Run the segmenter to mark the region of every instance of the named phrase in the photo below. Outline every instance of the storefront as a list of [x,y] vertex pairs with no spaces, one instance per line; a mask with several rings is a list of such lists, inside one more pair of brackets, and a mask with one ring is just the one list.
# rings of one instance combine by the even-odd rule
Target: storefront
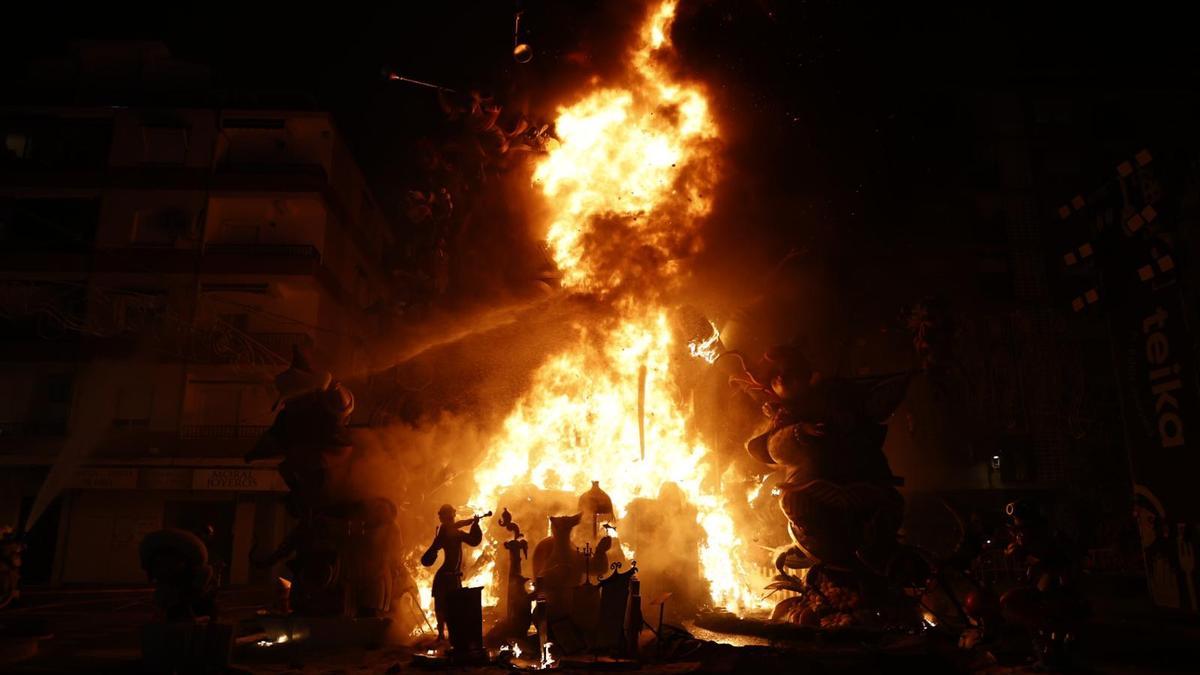
[[211,560],[223,564],[225,584],[240,585],[267,580],[268,572],[252,569],[248,559],[254,541],[264,548],[280,542],[288,526],[281,498],[286,489],[276,470],[239,467],[86,467],[77,472],[63,497],[61,535],[57,581],[64,584],[125,584],[146,582],[138,558],[138,544],[147,533],[168,526],[192,531],[207,539]]

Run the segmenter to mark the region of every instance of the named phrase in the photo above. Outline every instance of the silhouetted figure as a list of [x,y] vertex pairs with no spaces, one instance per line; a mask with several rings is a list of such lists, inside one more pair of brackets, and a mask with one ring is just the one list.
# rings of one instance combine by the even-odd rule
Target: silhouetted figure
[[[446,613],[450,605],[450,594],[461,588],[462,572],[462,545],[478,546],[483,539],[478,517],[463,521],[455,521],[456,511],[453,506],[446,504],[439,509],[438,514],[441,523],[433,541],[421,558],[422,565],[429,567],[435,563],[439,549],[444,554],[443,563],[436,573],[433,581],[432,592],[439,640],[445,639]],[[470,523],[470,530],[464,533],[459,528]]]
[[247,461],[281,457],[278,470],[289,489],[286,508],[298,522],[274,551],[265,555],[252,553],[252,563],[266,567],[294,556],[287,564],[292,574],[288,606],[299,614],[311,616],[380,616],[391,609],[394,563],[390,553],[394,549],[396,508],[390,500],[380,497],[346,498],[333,477],[346,470],[356,456],[347,424],[356,404],[353,394],[326,372],[315,369],[301,350],[294,348],[292,365],[274,378],[281,408],[273,423],[246,456]]
[[168,621],[186,620],[201,617],[215,618],[216,608],[217,578],[208,562],[207,548],[197,536],[185,530],[168,528],[147,534],[140,543],[139,550],[141,565],[150,580],[155,583],[155,602]]

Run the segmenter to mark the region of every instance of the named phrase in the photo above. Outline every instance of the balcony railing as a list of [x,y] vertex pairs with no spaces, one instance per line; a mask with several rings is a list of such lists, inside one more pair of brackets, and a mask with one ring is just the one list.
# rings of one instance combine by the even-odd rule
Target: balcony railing
[[295,332],[297,333],[248,333],[247,337],[258,346],[286,359],[291,359],[293,345],[306,348],[312,346],[312,337],[306,333]]
[[232,330],[197,331],[192,337],[190,358],[197,361],[214,363],[273,364],[290,362],[293,344],[305,348],[312,347],[313,340],[307,333],[243,333]]
[[225,440],[244,439],[253,440],[259,438],[270,427],[263,425],[182,425],[180,429],[180,438],[187,440],[195,440],[218,439]]
[[206,253],[217,255],[248,255],[266,257],[289,257],[319,259],[320,254],[317,248],[311,245],[249,244],[225,243],[210,243],[205,246]]
[[0,422],[0,440],[7,438],[61,437],[66,434],[68,424],[66,420],[35,421],[12,421]]

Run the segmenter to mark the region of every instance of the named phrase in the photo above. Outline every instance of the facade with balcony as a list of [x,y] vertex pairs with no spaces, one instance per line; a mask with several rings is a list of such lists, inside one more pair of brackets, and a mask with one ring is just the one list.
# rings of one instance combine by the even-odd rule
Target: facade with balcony
[[271,464],[247,466],[241,458],[274,418],[273,375],[287,367],[294,347],[305,349],[321,367],[339,374],[363,369],[366,341],[381,328],[370,309],[389,300],[392,276],[383,266],[394,236],[328,113],[257,109],[42,106],[0,109],[0,395],[0,524],[23,525],[46,478],[61,482],[61,494],[33,527],[38,549],[25,577],[32,583],[143,583],[135,555],[143,533],[166,526],[214,530],[213,555],[228,564],[227,581],[238,585],[267,577],[247,565],[250,544],[272,545],[286,532],[281,485]]

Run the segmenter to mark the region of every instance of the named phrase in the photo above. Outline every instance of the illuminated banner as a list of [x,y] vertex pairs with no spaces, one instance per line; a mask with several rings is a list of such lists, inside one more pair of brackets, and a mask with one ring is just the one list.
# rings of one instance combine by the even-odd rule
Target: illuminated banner
[[[1146,565],[1149,589],[1155,604],[1162,607],[1198,611],[1196,554],[1200,552],[1200,492],[1195,481],[1200,472],[1200,402],[1195,355],[1194,314],[1181,283],[1182,277],[1173,248],[1182,216],[1172,205],[1184,203],[1181,194],[1171,194],[1152,171],[1150,154],[1144,150],[1136,159],[1118,164],[1116,179],[1089,198],[1087,208],[1078,209],[1093,226],[1097,251],[1096,274],[1079,288],[1094,283],[1095,302],[1106,311],[1119,383],[1127,446],[1134,491],[1134,507]],[[1084,306],[1093,303],[1083,291]],[[1067,256],[1063,261],[1070,268],[1073,261]],[[1083,254],[1075,256],[1082,267]],[[1186,189],[1183,180],[1176,187]]]
[[192,489],[199,490],[248,491],[286,491],[286,486],[277,471],[271,470],[236,469],[217,468],[213,469],[195,469],[192,478]]
[[1182,294],[1176,284],[1159,292],[1149,293],[1116,313],[1114,332],[1121,348],[1118,352],[1125,398],[1131,467],[1135,484],[1142,486],[1167,507],[1171,518],[1187,522],[1200,522],[1200,501],[1197,497],[1196,477],[1200,472],[1200,430],[1198,426],[1195,365]]

